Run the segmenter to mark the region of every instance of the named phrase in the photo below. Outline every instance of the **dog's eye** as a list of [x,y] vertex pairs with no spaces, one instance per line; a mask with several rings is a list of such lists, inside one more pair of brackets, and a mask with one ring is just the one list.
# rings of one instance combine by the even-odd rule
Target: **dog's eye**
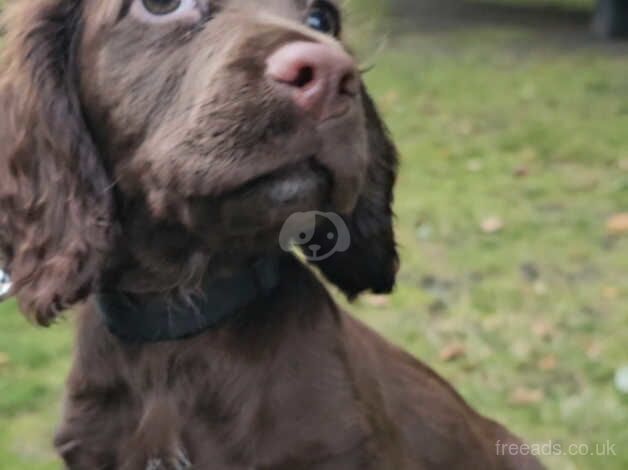
[[131,12],[137,18],[145,22],[154,23],[165,23],[178,20],[187,20],[192,21],[200,19],[201,13],[198,7],[196,0],[135,0]]
[[142,0],[144,6],[148,12],[157,15],[165,15],[173,12],[177,10],[182,4],[182,0]]
[[340,35],[340,16],[338,10],[331,4],[325,1],[315,2],[313,7],[309,12],[306,21],[307,26],[320,32],[336,36]]

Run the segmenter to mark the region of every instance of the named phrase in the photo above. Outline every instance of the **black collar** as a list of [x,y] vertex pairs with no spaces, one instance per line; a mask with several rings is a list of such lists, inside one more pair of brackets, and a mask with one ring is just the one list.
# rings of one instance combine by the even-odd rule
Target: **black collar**
[[280,283],[279,269],[280,258],[275,257],[267,257],[260,260],[228,277],[213,279],[205,284],[200,294],[193,296],[190,300],[177,303],[158,298],[139,301],[131,295],[119,291],[99,293],[96,298],[97,305],[110,332],[124,341],[135,343],[143,343],[178,340],[191,337],[217,325],[237,313],[244,307],[261,298],[269,296]]

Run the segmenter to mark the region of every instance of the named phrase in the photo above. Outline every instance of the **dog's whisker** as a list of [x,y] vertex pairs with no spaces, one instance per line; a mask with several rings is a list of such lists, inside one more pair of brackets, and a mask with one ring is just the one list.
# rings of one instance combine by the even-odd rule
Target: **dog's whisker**
[[113,179],[109,185],[104,188],[103,193],[111,192],[117,186],[121,179],[121,176],[119,176],[114,179]]

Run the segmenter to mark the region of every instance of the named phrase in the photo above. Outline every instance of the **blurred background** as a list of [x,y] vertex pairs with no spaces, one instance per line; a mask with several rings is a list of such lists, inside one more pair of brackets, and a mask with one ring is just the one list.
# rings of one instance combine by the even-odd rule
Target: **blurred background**
[[[503,422],[531,443],[561,445],[561,451],[542,457],[550,469],[628,469],[628,44],[618,39],[628,32],[628,2],[619,0],[535,0],[347,0],[349,39],[367,72],[364,76],[388,123],[403,157],[395,204],[402,263],[397,292],[391,297],[366,296],[351,307],[354,313],[437,370],[478,410]],[[62,389],[71,354],[72,318],[44,332],[27,324],[10,301],[0,305],[0,470],[58,470],[50,442],[60,408]]]

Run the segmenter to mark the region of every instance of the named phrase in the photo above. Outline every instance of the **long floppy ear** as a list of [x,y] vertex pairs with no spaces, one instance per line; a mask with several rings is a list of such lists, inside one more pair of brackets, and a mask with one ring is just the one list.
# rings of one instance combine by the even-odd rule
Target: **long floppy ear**
[[43,325],[49,325],[59,312],[84,299],[95,284],[111,238],[111,202],[108,179],[83,119],[79,100],[75,58],[80,2],[76,0],[31,0],[16,3],[7,18],[8,34],[0,75],[0,184],[0,246],[8,262],[8,267],[13,283],[13,290],[24,313]]
[[[337,252],[324,260],[314,262],[328,279],[352,298],[364,291],[370,290],[375,293],[387,293],[393,290],[399,262],[394,235],[392,206],[393,198],[393,189],[397,172],[397,152],[371,98],[363,87],[362,97],[365,110],[370,160],[365,187],[352,214],[343,218],[350,235],[350,246],[345,252]],[[325,247],[333,242],[323,236],[312,242],[322,246],[322,252],[331,247]],[[316,232],[327,235],[328,231],[323,227]]]

